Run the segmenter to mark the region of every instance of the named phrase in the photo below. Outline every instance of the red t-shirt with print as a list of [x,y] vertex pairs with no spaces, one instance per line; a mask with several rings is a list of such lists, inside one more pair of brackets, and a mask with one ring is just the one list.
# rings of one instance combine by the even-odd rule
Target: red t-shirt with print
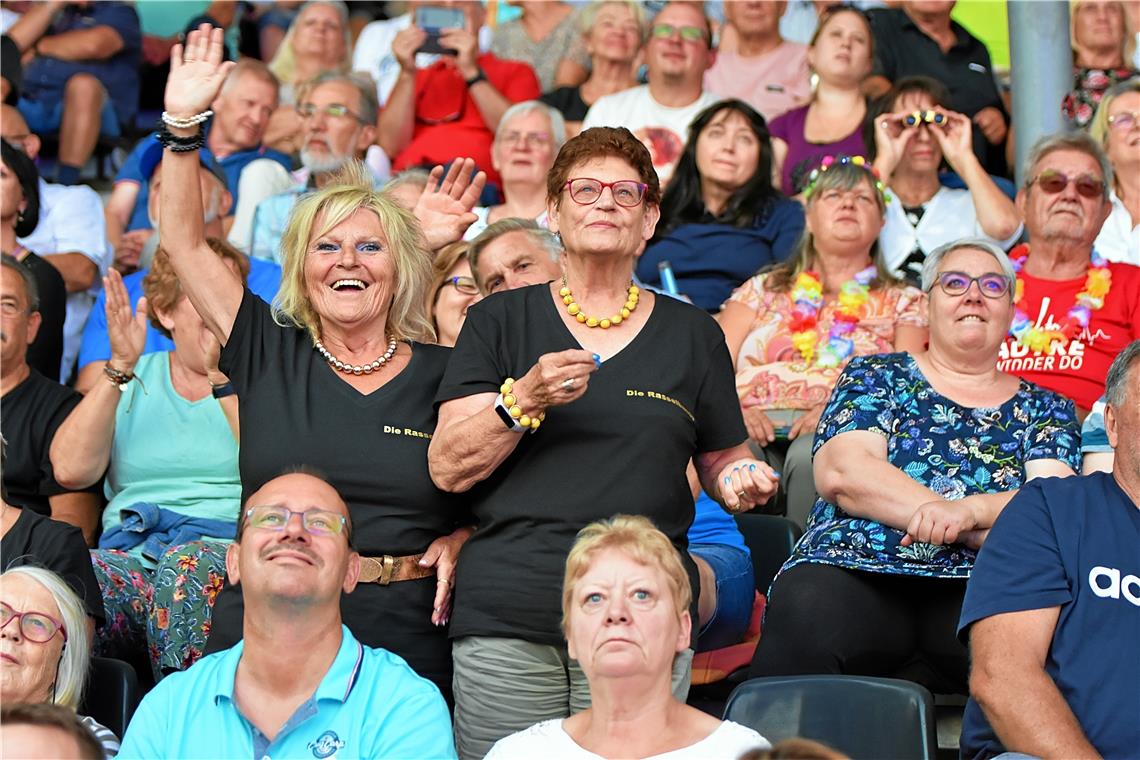
[[[1108,368],[1119,352],[1133,340],[1140,338],[1140,267],[1110,261],[1111,285],[1102,308],[1092,312],[1089,326],[1065,346],[1054,346],[1051,350],[1041,354],[1031,351],[1008,337],[1001,347],[998,368],[1071,398],[1080,407],[1087,410],[1103,395]],[[1024,284],[1023,298],[1019,306],[1036,326],[1045,329],[1058,329],[1067,322],[1067,314],[1076,302],[1076,296],[1084,288],[1086,277],[1068,280],[1045,280],[1028,275],[1023,271],[1018,275]]]
[[[488,128],[462,76],[452,61],[445,56],[431,65],[416,72],[415,87],[415,122],[412,140],[395,158],[392,170],[399,171],[409,167],[431,164],[445,164],[458,157],[472,157],[478,168],[486,172],[490,181],[498,183],[499,178],[491,163],[491,147],[495,133]],[[530,66],[522,62],[503,60],[490,53],[483,53],[478,58],[478,63],[490,84],[511,103],[537,99],[541,93],[537,79]]]

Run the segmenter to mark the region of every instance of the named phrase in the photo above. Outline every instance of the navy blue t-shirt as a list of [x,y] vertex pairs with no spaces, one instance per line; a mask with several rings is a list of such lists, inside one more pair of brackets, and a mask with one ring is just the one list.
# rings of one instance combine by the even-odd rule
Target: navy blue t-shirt
[[[1140,750],[1140,510],[1107,472],[1083,477],[1036,479],[1025,485],[1002,512],[978,556],[963,602],[958,634],[964,641],[972,623],[997,614],[1061,606],[1045,667],[1093,746],[1106,758],[1135,758]],[[980,760],[1005,752],[977,703],[971,698],[965,712],[960,744],[962,758]]]
[[77,73],[90,73],[102,83],[112,102],[120,123],[124,128],[131,123],[137,108],[140,84],[138,71],[140,63],[142,46],[142,34],[136,10],[131,3],[100,0],[84,7],[68,4],[58,19],[45,33],[51,35],[103,26],[112,27],[122,39],[123,47],[111,57],[103,60],[68,61],[42,56],[35,57],[24,70],[22,95],[30,100],[54,103],[62,99],[65,83]]
[[783,261],[791,254],[804,229],[804,214],[802,205],[796,201],[782,198],[773,201],[751,227],[743,228],[714,222],[711,216],[700,223],[682,224],[651,244],[638,260],[636,275],[642,283],[660,288],[661,282],[658,266],[661,261],[669,261],[677,281],[679,291],[690,298],[694,304],[710,312],[718,312],[733,290],[766,266]]

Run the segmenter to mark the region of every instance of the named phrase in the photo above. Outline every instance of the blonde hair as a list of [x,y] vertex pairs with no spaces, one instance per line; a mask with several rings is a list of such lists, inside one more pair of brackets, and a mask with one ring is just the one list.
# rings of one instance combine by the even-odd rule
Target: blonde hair
[[66,635],[57,672],[55,676],[55,703],[74,709],[78,708],[87,677],[90,654],[87,626],[87,612],[77,594],[60,576],[48,569],[32,565],[18,565],[0,573],[0,580],[15,575],[24,576],[44,587],[51,595],[58,610]]
[[692,600],[690,580],[677,550],[667,536],[646,517],[619,514],[609,519],[593,522],[580,531],[567,557],[563,584],[562,605],[562,628],[564,635],[568,635],[570,613],[573,603],[574,587],[589,569],[597,554],[607,550],[616,550],[624,553],[637,563],[661,570],[666,577],[679,620],[689,610]]
[[1088,127],[1088,134],[1099,144],[1106,154],[1109,148],[1108,143],[1111,138],[1111,130],[1108,122],[1110,106],[1119,96],[1131,93],[1140,93],[1140,75],[1115,84],[1106,90]]
[[274,318],[279,325],[306,329],[314,339],[320,338],[320,318],[309,300],[305,275],[305,264],[312,240],[327,233],[359,210],[366,209],[377,215],[386,240],[386,253],[392,255],[395,272],[394,294],[387,318],[388,333],[398,340],[434,341],[434,331],[424,306],[424,297],[431,275],[431,256],[424,249],[419,225],[412,213],[393,202],[387,194],[374,188],[370,174],[362,162],[350,161],[323,190],[301,197],[290,215],[281,243],[284,260],[281,285],[274,302]]
[[641,3],[630,0],[594,0],[579,11],[577,23],[580,33],[584,36],[590,36],[598,13],[605,5],[614,5],[624,7],[630,10],[632,16],[638,27],[640,41],[643,45],[649,36],[649,21],[646,12]]
[[[1121,2],[1114,3],[1121,14],[1123,38],[1120,51],[1121,57],[1121,62],[1124,67],[1131,67],[1131,60],[1136,47],[1136,34],[1139,30],[1130,29],[1128,16]],[[1076,37],[1077,25],[1073,20],[1077,13],[1079,6],[1085,4],[1089,0],[1070,0],[1070,46],[1073,53],[1073,62],[1075,67],[1078,53],[1078,42]]]
[[269,70],[283,83],[293,85],[296,68],[296,54],[293,47],[293,38],[300,21],[307,10],[315,6],[329,6],[336,10],[340,19],[344,38],[344,53],[341,61],[333,70],[339,73],[346,73],[351,69],[352,51],[352,40],[347,8],[344,3],[337,0],[311,0],[302,5],[278,47],[274,56],[268,65]]

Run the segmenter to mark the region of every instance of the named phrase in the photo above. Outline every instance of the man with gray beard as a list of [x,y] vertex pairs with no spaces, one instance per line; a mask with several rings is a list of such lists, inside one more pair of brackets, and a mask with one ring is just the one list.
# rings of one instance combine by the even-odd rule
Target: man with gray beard
[[363,159],[366,150],[375,141],[378,107],[374,85],[367,75],[330,73],[317,76],[298,100],[297,108],[302,120],[303,133],[300,156],[303,168],[294,174],[298,183],[285,192],[262,201],[254,213],[251,239],[245,246],[253,259],[263,259],[281,263],[280,242],[292,208],[301,194],[314,189],[320,189],[350,160]]

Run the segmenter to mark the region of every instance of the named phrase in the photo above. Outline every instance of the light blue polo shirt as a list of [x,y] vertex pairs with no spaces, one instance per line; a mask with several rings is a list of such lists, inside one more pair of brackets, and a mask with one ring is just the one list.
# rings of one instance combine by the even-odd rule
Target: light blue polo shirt
[[[414,672],[401,657],[384,650],[365,647],[342,625],[342,642],[334,662],[312,698],[303,703],[271,742],[242,715],[234,699],[234,680],[244,643],[203,658],[188,670],[167,676],[143,699],[128,728],[118,758],[239,758],[246,760],[281,758],[347,759],[352,758],[456,758],[448,709],[436,686]],[[282,652],[282,667],[290,667],[288,652]]]

